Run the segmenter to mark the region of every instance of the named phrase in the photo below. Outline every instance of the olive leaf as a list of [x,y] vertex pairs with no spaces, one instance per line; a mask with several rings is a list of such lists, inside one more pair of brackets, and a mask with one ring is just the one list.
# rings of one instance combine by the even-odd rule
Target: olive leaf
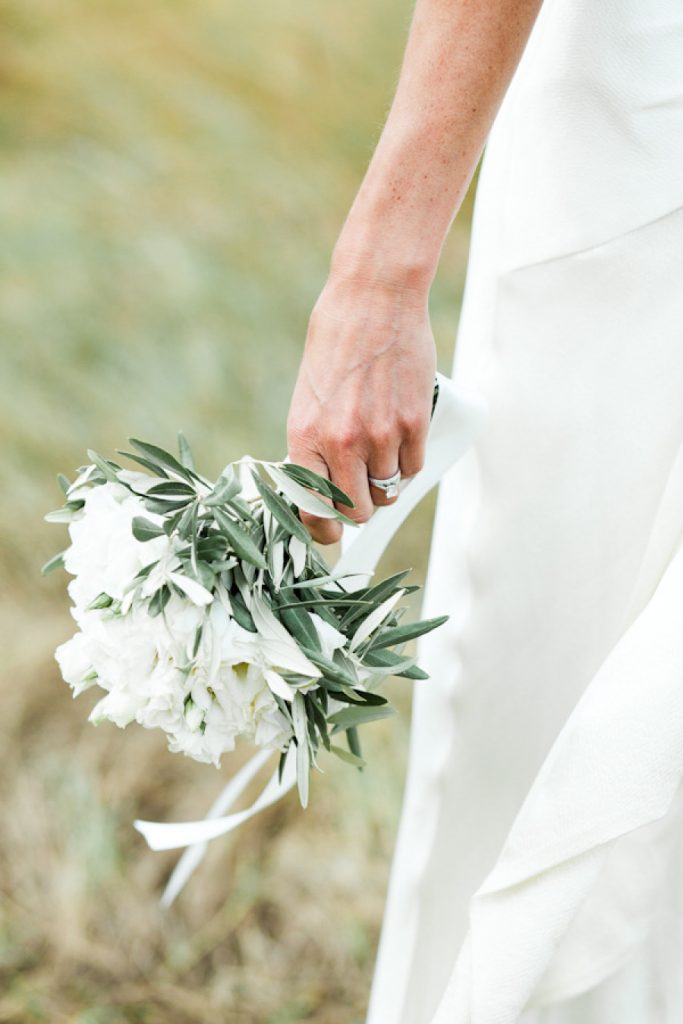
[[239,557],[259,568],[267,569],[267,563],[262,552],[247,531],[233,520],[220,507],[213,507],[212,513],[219,528],[227,537],[233,549]]

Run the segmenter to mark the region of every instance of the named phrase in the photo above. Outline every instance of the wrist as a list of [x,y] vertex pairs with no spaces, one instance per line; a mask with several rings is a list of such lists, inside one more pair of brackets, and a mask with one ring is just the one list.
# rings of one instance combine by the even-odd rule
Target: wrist
[[333,272],[370,278],[396,288],[409,288],[427,295],[435,275],[445,239],[466,187],[462,168],[431,155],[426,140],[430,136],[429,126],[418,131],[393,128],[384,134],[376,150],[341,230],[332,255]]
[[401,292],[414,298],[416,302],[427,302],[436,267],[431,261],[423,260],[417,255],[411,256],[405,247],[398,243],[392,244],[388,239],[374,239],[370,236],[364,239],[344,240],[335,246],[330,263],[330,280],[358,291],[370,290],[374,291]]

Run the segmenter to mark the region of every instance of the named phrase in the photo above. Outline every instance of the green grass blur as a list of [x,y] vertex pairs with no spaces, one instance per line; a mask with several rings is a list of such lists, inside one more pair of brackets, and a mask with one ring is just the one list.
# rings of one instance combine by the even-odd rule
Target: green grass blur
[[[200,817],[247,750],[226,759],[221,773],[167,753],[163,737],[141,730],[87,725],[90,693],[73,702],[52,658],[54,647],[72,632],[63,572],[41,579],[40,565],[67,542],[64,528],[43,523],[43,514],[62,503],[54,475],[72,475],[90,446],[108,454],[136,435],[169,447],[182,427],[209,475],[246,451],[267,458],[284,454],[284,421],[310,310],[325,279],[330,252],[380,131],[396,80],[412,5],[384,0],[349,0],[342,5],[256,0],[250,4],[204,0],[76,0],[61,6],[46,0],[2,0],[0,48],[0,310],[1,668],[0,1022],[199,1024],[212,1020],[251,1024],[361,1024],[365,1010],[402,790],[409,725],[409,684],[393,683],[401,715],[367,728],[369,768],[361,774],[329,757],[313,781],[311,805],[302,813],[293,794],[227,839],[215,841],[205,863],[171,912],[162,914],[156,901],[176,855],[153,855],[130,825],[134,817]],[[430,302],[442,369],[449,371],[467,253],[469,201],[451,230]],[[384,569],[414,566],[417,582],[423,581],[433,498],[413,516],[385,560]]]

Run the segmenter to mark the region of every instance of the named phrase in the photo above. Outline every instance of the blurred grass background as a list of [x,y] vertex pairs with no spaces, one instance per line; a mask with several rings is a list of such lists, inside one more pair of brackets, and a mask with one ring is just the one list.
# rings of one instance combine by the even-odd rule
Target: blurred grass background
[[[133,434],[171,447],[178,427],[187,433],[209,475],[246,451],[266,458],[283,455],[285,417],[310,310],[325,279],[329,255],[380,131],[396,81],[412,6],[405,0],[349,0],[343,5],[257,0],[248,5],[210,0],[73,0],[65,6],[44,0],[2,0],[0,46],[0,329],[2,396],[0,415],[2,693],[0,800],[0,1022],[202,1024],[210,1019],[249,1024],[360,1024],[364,1016],[402,793],[409,725],[410,691],[408,682],[391,682],[401,715],[365,730],[369,768],[361,774],[329,757],[312,781],[312,804],[302,813],[294,793],[232,836],[214,843],[207,860],[171,912],[160,912],[157,898],[177,855],[153,855],[130,825],[134,817],[169,819],[202,816],[224,781],[249,754],[245,749],[226,759],[221,773],[166,752],[162,734],[87,725],[90,693],[73,702],[52,658],[54,647],[72,633],[63,572],[41,579],[39,566],[66,543],[64,528],[43,523],[42,515],[62,502],[54,474],[72,475],[90,446],[110,455]],[[449,371],[468,249],[469,198],[450,233],[430,303],[442,370]],[[413,516],[382,568],[415,567],[415,580],[423,581],[433,498]]]

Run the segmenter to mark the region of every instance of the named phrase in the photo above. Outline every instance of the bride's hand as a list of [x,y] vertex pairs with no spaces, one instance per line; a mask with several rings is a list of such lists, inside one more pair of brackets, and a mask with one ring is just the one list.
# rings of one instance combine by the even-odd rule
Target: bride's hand
[[[357,523],[368,520],[375,505],[390,504],[383,491],[369,484],[368,477],[388,478],[399,469],[404,479],[421,470],[430,418],[435,370],[435,344],[429,320],[427,288],[416,286],[333,270],[311,313],[303,355],[286,425],[290,460],[328,477],[351,497],[355,507],[336,506]],[[339,539],[342,527],[336,521],[299,513],[316,541],[329,544]]]

